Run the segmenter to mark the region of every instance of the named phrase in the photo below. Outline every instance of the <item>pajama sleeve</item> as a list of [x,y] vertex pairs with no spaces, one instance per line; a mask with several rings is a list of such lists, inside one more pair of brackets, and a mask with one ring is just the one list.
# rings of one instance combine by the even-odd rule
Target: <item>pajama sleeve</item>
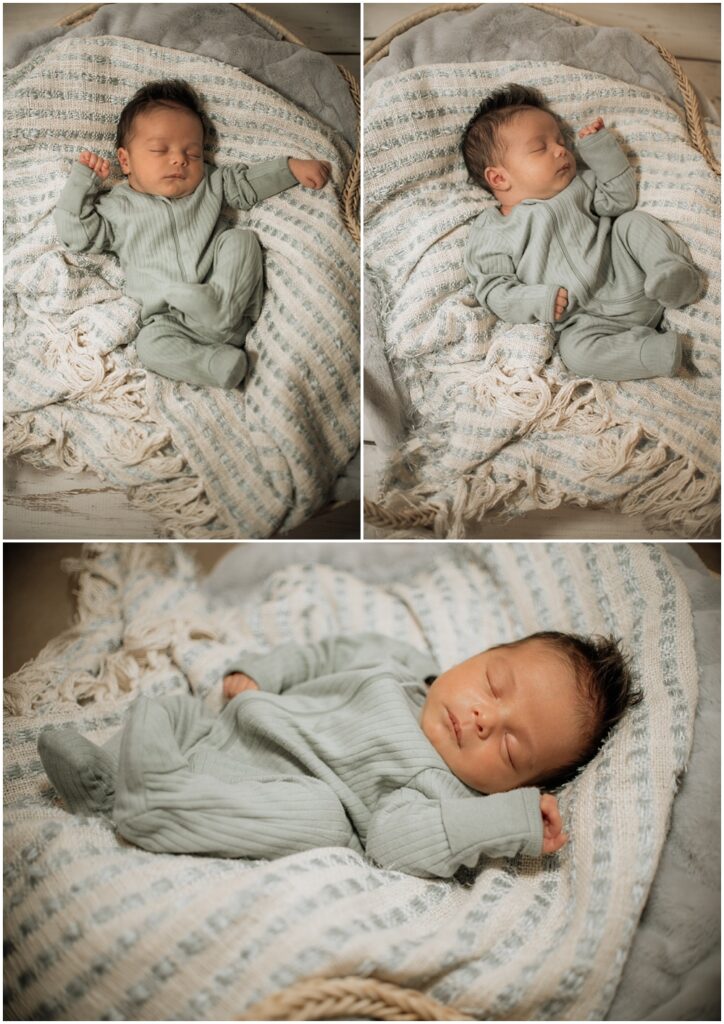
[[476,299],[481,306],[485,306],[503,321],[515,324],[539,322],[551,324],[554,320],[554,308],[558,287],[554,285],[525,285],[517,278],[514,264],[510,255],[505,251],[497,233],[484,227],[478,229],[474,227],[469,238],[464,261],[465,268],[472,283]]
[[101,181],[91,169],[79,162],[75,162],[65,186],[58,200],[54,213],[54,218],[60,238],[71,251],[100,252],[112,250],[115,242],[113,228],[109,220],[103,216],[98,207],[102,200],[97,194]]
[[419,679],[438,674],[439,668],[432,657],[401,641],[375,633],[365,633],[346,636],[333,636],[309,645],[288,644],[280,647],[265,655],[246,652],[234,659],[227,672],[239,671],[249,675],[265,692],[280,693],[308,680],[345,670],[373,667],[384,664],[392,669],[396,663],[405,672]]
[[249,166],[239,163],[221,168],[223,190],[225,202],[231,207],[242,210],[248,210],[257,203],[299,184],[289,169],[287,157],[281,157]]
[[592,204],[594,211],[600,216],[616,216],[632,209],[636,206],[637,196],[635,173],[622,149],[613,135],[604,128],[578,141],[578,150],[591,171],[584,172],[581,176],[586,185],[593,191]]
[[460,797],[432,796],[412,787],[396,791],[381,801],[372,816],[366,839],[366,855],[381,867],[403,871],[422,877],[452,877],[462,865],[474,868],[482,856],[493,858],[511,858],[520,853],[535,857],[542,854],[543,828],[539,805],[540,795],[537,789],[529,787],[489,796],[475,795]]

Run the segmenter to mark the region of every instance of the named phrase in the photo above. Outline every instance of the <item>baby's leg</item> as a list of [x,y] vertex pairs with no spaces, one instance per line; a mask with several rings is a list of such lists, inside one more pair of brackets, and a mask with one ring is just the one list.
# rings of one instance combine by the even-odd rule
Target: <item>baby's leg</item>
[[253,323],[259,317],[263,296],[263,264],[261,247],[254,232],[246,229],[234,228],[223,232],[216,237],[212,268],[203,284],[195,285],[176,284],[167,290],[168,304],[181,312],[183,321],[191,328],[198,331],[201,325],[214,331],[214,337],[226,341],[236,340],[236,335],[244,317]]
[[[133,705],[123,737],[117,796],[113,814],[120,833],[135,844],[153,852],[199,853],[235,857],[278,857],[325,845],[351,845],[355,835],[340,801],[326,783],[304,776],[262,777],[227,754],[210,751],[209,772],[203,771],[203,754],[198,752],[187,759],[178,747],[168,710],[158,701],[140,699]],[[232,776],[230,781],[224,778],[226,763]]]
[[621,260],[622,250],[624,261],[627,253],[646,274],[644,293],[665,307],[679,308],[694,301],[701,291],[701,277],[690,256],[688,248],[682,239],[667,225],[643,211],[636,210],[622,214],[614,220],[611,233],[612,260],[618,277],[623,269]]
[[146,368],[171,379],[204,386],[216,386],[224,388],[236,388],[245,378],[247,367],[247,358],[244,350],[234,345],[206,342],[169,314],[156,314],[141,330],[136,339],[136,350],[140,360]]
[[677,334],[671,331],[660,333],[648,326],[618,324],[579,313],[560,333],[558,344],[561,357],[567,368],[578,376],[609,380],[631,380],[676,375],[681,363],[681,342]]

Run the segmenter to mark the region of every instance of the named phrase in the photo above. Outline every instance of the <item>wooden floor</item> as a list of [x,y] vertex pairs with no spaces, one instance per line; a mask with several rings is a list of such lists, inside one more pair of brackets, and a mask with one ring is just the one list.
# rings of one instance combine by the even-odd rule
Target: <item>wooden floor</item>
[[[595,23],[615,27],[625,27],[654,38],[676,56],[693,85],[721,111],[721,52],[720,5],[715,3],[633,4],[581,4],[540,5],[566,11]],[[473,536],[483,539],[548,539],[571,538],[622,539],[668,539],[671,535],[652,533],[645,528],[642,518],[591,510],[561,508],[551,511],[537,511],[517,518],[510,523],[484,523]],[[431,6],[427,3],[365,3],[363,15],[364,48],[397,23]],[[385,461],[371,437],[365,431],[363,450],[364,493],[368,499],[375,500],[381,471]],[[718,525],[713,536],[721,536]]]
[[[4,475],[4,539],[158,539],[161,530],[151,517],[130,505],[123,491],[106,484],[90,472],[76,475],[56,470],[41,471],[15,459],[6,461]],[[353,73],[360,80],[360,13],[358,4],[281,3],[277,4],[254,4],[255,8],[278,21],[310,48],[324,53]],[[309,521],[285,535],[285,539],[351,539],[360,537],[360,502],[348,502],[340,505],[329,505]],[[4,44],[10,42],[21,33],[57,24],[61,19],[89,5],[67,3],[47,4],[5,3],[3,7]]]

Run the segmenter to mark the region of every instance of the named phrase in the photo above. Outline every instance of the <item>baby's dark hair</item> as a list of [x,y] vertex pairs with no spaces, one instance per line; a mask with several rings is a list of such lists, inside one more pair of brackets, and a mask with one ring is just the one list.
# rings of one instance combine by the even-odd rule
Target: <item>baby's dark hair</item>
[[535,88],[512,83],[492,92],[481,102],[464,130],[461,146],[463,157],[471,178],[489,193],[493,193],[484,176],[484,171],[500,159],[500,128],[511,121],[524,110],[534,108],[544,110],[560,122],[560,118],[550,108],[544,95]]
[[623,652],[620,640],[610,636],[585,636],[554,631],[541,631],[514,643],[520,644],[533,640],[540,641],[563,656],[573,668],[578,686],[579,708],[583,740],[578,756],[549,775],[536,779],[533,784],[553,790],[571,780],[596,754],[613,728],[630,708],[637,706],[643,699],[643,693],[634,687],[629,656]]
[[180,106],[189,110],[199,117],[203,129],[205,142],[214,137],[215,131],[204,110],[201,100],[195,91],[186,81],[179,79],[163,79],[163,80],[148,82],[137,91],[121,112],[116,131],[116,148],[125,148],[132,135],[133,124],[139,114],[159,106]]

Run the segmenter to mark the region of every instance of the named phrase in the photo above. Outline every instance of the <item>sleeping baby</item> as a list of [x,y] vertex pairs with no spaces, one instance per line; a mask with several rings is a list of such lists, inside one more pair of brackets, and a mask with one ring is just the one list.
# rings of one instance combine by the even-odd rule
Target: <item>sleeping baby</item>
[[466,248],[465,265],[478,301],[506,322],[515,323],[549,322],[555,328],[561,360],[576,375],[615,381],[675,375],[681,364],[681,340],[674,331],[657,331],[665,307],[679,308],[696,300],[702,283],[685,244],[669,226],[635,207],[637,198],[635,175],[622,149],[599,117],[579,132],[578,152],[588,167],[578,173],[575,155],[566,143],[559,117],[549,109],[540,91],[514,83],[487,96],[465,129],[462,148],[470,176],[497,199],[498,205],[485,210],[474,222]]
[[174,380],[231,388],[240,384],[247,372],[244,338],[260,314],[263,296],[262,252],[256,236],[251,230],[226,227],[219,219],[224,205],[243,210],[298,183],[315,190],[325,186],[330,167],[322,161],[282,157],[251,165],[237,164],[217,168],[203,162],[208,123],[196,92],[183,80],[164,80],[144,85],[121,112],[116,135],[117,156],[127,182],[97,195],[98,186],[109,177],[110,161],[86,150],[82,151],[57,202],[55,220],[60,238],[73,251],[116,253],[126,276],[126,292],[141,305],[142,327],[136,339],[136,352],[145,367]]
[[349,847],[383,867],[426,877],[452,877],[463,865],[474,869],[483,858],[537,857],[559,851],[567,841],[555,796],[539,791],[568,781],[595,753],[610,729],[639,698],[616,640],[546,632],[484,651],[440,674],[432,659],[406,644],[374,633],[331,638],[306,646],[286,645],[266,655],[240,655],[222,681],[226,703],[218,716],[193,696],[139,697],[130,708],[122,730],[101,748],[69,728],[41,732],[37,745],[44,768],[69,811],[111,814],[121,836],[148,851],[271,859],[322,846]]

